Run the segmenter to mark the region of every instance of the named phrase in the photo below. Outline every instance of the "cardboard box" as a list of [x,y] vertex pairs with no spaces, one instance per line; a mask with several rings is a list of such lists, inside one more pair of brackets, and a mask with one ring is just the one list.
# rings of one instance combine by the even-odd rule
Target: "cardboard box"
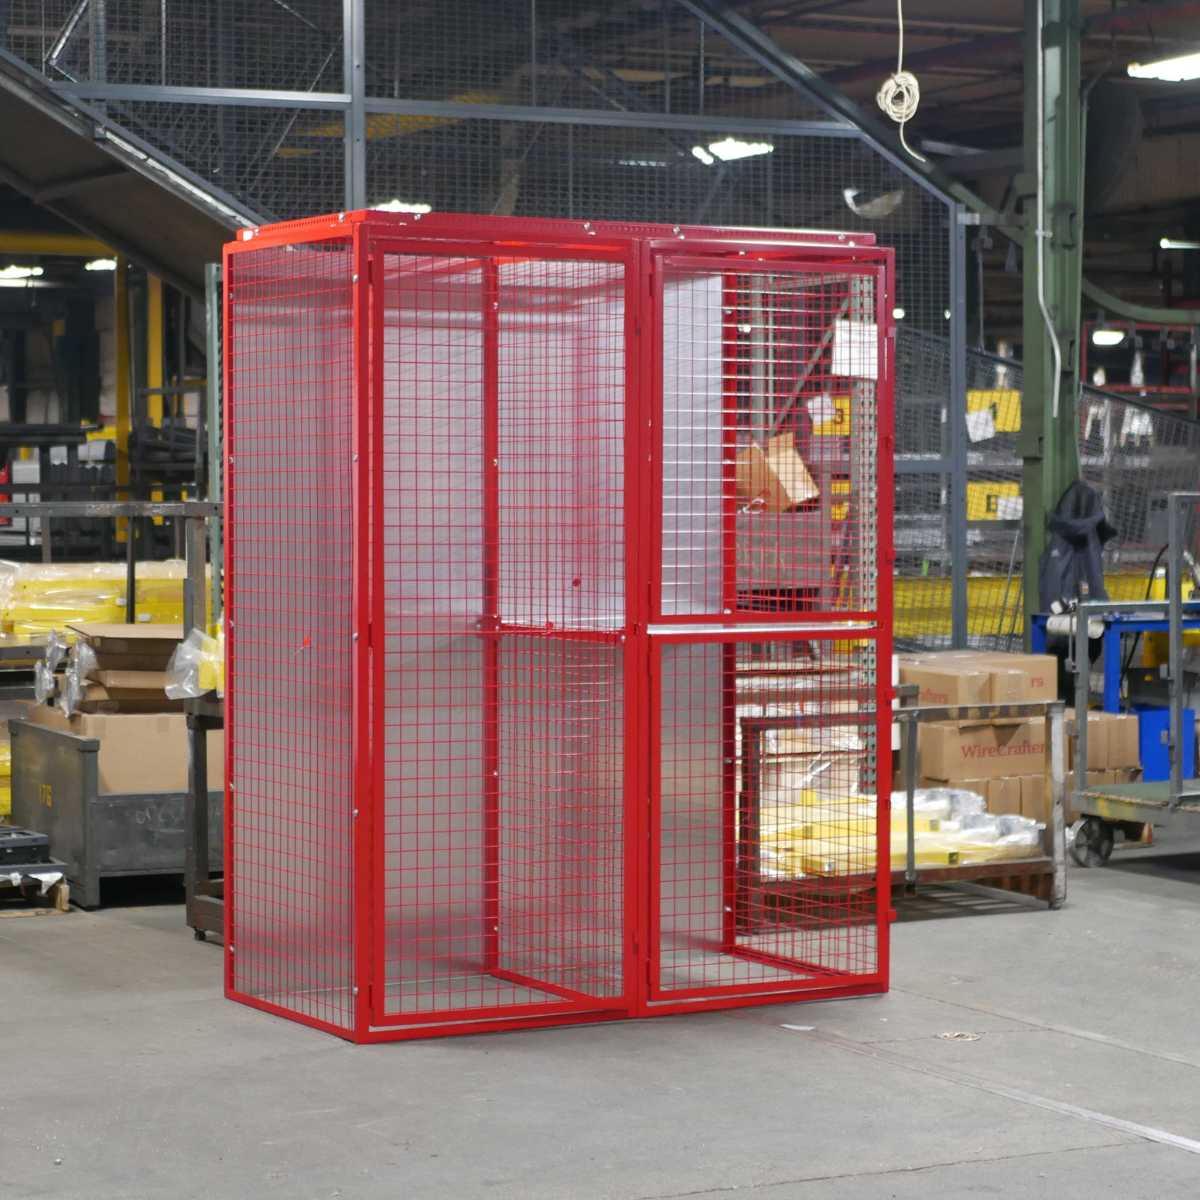
[[1044,722],[1040,719],[1028,719],[1008,723],[964,726],[949,722],[937,722],[921,725],[918,736],[921,774],[926,777],[950,780],[1005,778],[1029,773],[1031,767],[1042,765],[1044,756]]
[[[1087,716],[1087,769],[1093,771],[1101,771],[1108,766],[1109,752],[1108,739],[1112,714],[1100,712],[1089,712]],[[1067,747],[1067,768],[1073,771],[1076,766],[1075,755],[1075,737],[1068,736]],[[1074,708],[1067,708],[1066,715],[1068,722],[1076,720],[1076,714]]]
[[1106,767],[1119,769],[1140,768],[1139,731],[1139,723],[1136,714],[1114,715],[1109,718],[1107,733],[1107,748]]
[[77,709],[82,713],[133,713],[142,714],[184,711],[184,701],[155,696],[151,699],[139,699],[126,696],[117,697],[110,695],[104,687],[97,683],[87,683]]
[[[99,790],[105,793],[124,794],[187,791],[188,746],[185,714],[180,713],[128,714],[77,714],[68,718],[58,709],[40,705],[30,705],[26,717],[32,723],[99,740],[98,764]],[[212,731],[207,738],[207,761],[210,789],[219,789],[224,776],[224,740],[222,731]]]
[[91,676],[114,699],[143,699],[150,700],[159,699],[166,700],[165,690],[168,680],[166,671],[103,670],[99,670]]
[[795,448],[793,433],[785,433],[769,439],[764,448],[754,443],[739,452],[736,461],[736,483],[739,495],[744,501],[760,501],[764,512],[788,512],[819,497],[819,489]]
[[[1021,810],[1021,779],[1015,776],[1004,778],[957,780],[949,781],[923,777],[918,783],[918,788],[951,788],[973,792],[982,797],[988,812],[1001,814],[1006,813],[1019,814]],[[902,807],[903,801],[896,801],[897,805]]]
[[93,649],[100,669],[164,671],[176,646],[184,637],[183,625],[157,625],[86,623],[68,623],[67,627],[75,633]]
[[1021,670],[1004,666],[998,666],[989,670],[987,676],[989,684],[988,691],[988,701],[996,704],[1011,703],[1021,703],[1027,699],[1027,678]]
[[1007,777],[988,780],[986,800],[988,813],[1005,814],[1019,815],[1021,811],[1021,800],[1022,796],[1021,777],[1017,776]]
[[1046,790],[1043,774],[1022,775],[1019,779],[1021,815],[1043,822],[1047,820]]
[[1015,701],[1050,701],[1058,698],[1058,659],[1053,655],[1046,655],[992,651],[950,651],[942,653],[949,661],[956,661],[992,671],[1002,670],[1019,672],[1024,681]]
[[899,666],[899,683],[914,684],[919,688],[917,702],[921,705],[980,705],[989,703],[989,673],[983,669],[922,659],[914,660],[901,659]]
[[[973,792],[983,798],[986,804],[990,780],[982,779],[966,779],[950,781],[942,780],[926,777],[919,777],[917,784],[918,789],[933,788],[950,788]],[[903,792],[903,783],[896,790]]]
[[[1022,815],[1045,823],[1049,821],[1049,796],[1043,775],[1039,774],[1022,778]],[[1074,789],[1074,771],[1068,771],[1064,778],[1064,818],[1067,824],[1073,823],[1077,815],[1073,810],[1072,797]],[[1110,782],[1108,770],[1093,770],[1086,773],[1086,787],[1091,788],[1102,786],[1106,782]]]
[[996,652],[948,651],[899,657],[899,683],[915,683],[919,687],[918,704],[991,704],[1047,701],[1057,699],[1057,658],[1048,655],[1008,654]]
[[1023,679],[1021,700],[1028,702],[1051,701],[1058,699],[1058,658],[1053,655],[996,652],[983,654],[984,660],[992,662],[1006,669],[1019,672]]

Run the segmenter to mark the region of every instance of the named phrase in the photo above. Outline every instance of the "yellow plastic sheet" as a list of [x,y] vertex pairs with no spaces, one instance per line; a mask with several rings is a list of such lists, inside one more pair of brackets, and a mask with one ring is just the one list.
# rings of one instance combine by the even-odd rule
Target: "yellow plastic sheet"
[[[123,563],[34,564],[0,561],[0,628],[9,633],[36,636],[63,629],[70,622],[119,623],[125,621],[126,569]],[[137,564],[135,605],[137,621],[158,624],[182,623],[183,611],[183,583],[186,572],[183,560]]]

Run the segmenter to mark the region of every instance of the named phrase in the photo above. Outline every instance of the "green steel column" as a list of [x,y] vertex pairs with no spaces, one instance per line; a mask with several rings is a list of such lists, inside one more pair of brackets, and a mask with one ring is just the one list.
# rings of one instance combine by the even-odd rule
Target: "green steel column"
[[[1023,368],[1021,452],[1023,463],[1024,604],[1026,616],[1038,610],[1038,565],[1046,540],[1046,516],[1079,472],[1077,416],[1083,227],[1083,140],[1080,65],[1081,17],[1079,0],[1026,0],[1024,73],[1025,211],[1023,271]],[[1062,362],[1058,374],[1057,415],[1054,410],[1055,370],[1054,338],[1047,326],[1046,313],[1058,342]],[[1042,180],[1042,220],[1039,216],[1036,188],[1040,165]],[[1039,275],[1038,240],[1042,241],[1042,269]],[[1043,103],[1037,95],[1040,74]]]

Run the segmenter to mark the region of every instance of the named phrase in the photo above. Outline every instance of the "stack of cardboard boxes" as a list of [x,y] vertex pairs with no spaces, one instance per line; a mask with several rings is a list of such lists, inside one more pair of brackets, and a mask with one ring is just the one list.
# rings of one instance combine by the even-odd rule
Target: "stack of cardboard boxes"
[[[1044,776],[1045,720],[1041,717],[922,723],[918,736],[920,787],[954,786],[983,795],[992,814],[1019,814],[1044,823],[1050,814]],[[1053,656],[991,652],[954,651],[899,656],[899,683],[917,685],[920,705],[983,705],[1055,700],[1057,696],[1057,661]],[[1138,753],[1136,717],[1091,712],[1088,724],[1088,772],[1091,783],[1136,779]]]
[[[67,715],[58,704],[29,705],[27,721],[100,741],[98,768],[100,792],[117,793],[182,792],[187,788],[188,742],[183,702],[169,699],[165,693],[168,663],[183,634],[182,626],[79,623],[67,625],[76,642],[76,656],[85,676],[75,710]],[[223,776],[223,738],[219,730],[208,736],[208,778],[217,787]]]
[[181,710],[182,702],[168,699],[165,690],[168,681],[167,666],[176,647],[183,636],[183,626],[91,623],[70,623],[67,628],[80,645],[91,652],[85,656],[86,668],[84,684],[77,706],[82,713],[149,713]]
[[[1092,711],[1088,713],[1086,781],[1089,787],[1097,787],[1104,784],[1137,782],[1141,777],[1138,718],[1136,714],[1116,714]],[[1069,797],[1078,765],[1074,760],[1073,743],[1069,743],[1070,758],[1067,787]],[[1075,709],[1067,709],[1068,722],[1075,721]]]

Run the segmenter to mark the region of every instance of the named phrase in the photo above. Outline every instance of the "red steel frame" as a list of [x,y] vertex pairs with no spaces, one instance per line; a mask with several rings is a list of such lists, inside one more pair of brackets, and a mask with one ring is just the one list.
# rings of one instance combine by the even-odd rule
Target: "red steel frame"
[[[890,747],[892,566],[893,256],[869,235],[467,216],[387,214],[370,211],[322,216],[244,231],[224,254],[227,646],[228,666],[225,832],[226,866],[225,992],[230,998],[359,1043],[496,1031],[734,1007],[791,999],[848,996],[886,991],[888,981]],[[496,263],[514,257],[613,262],[624,266],[625,414],[624,425],[625,625],[618,633],[536,630],[541,635],[622,646],[624,675],[623,980],[621,995],[608,1001],[501,970],[495,937],[498,904],[497,791],[485,781],[485,970],[559,997],[549,1002],[423,1013],[388,1013],[383,995],[383,699],[385,687],[382,444],[383,345],[382,254],[472,256],[484,264],[483,465],[484,597],[485,692],[498,686],[497,469]],[[235,965],[239,923],[237,794],[232,777],[238,734],[238,384],[232,296],[241,257],[261,250],[339,240],[349,243],[353,273],[353,471],[352,586],[354,623],[353,804],[353,1020],[342,1026],[239,988]],[[874,971],[856,975],[818,969],[792,980],[674,990],[661,984],[657,944],[660,664],[665,647],[704,643],[722,648],[722,755],[734,758],[735,730],[730,698],[737,645],[758,637],[781,643],[830,639],[871,641],[876,651],[875,726],[879,759],[874,906],[878,953]],[[826,271],[872,278],[880,363],[875,394],[877,432],[876,603],[870,611],[806,612],[737,612],[735,514],[727,502],[722,513],[723,613],[667,616],[662,612],[663,422],[662,303],[665,260],[725,276],[726,295],[736,273]],[[734,815],[740,802],[734,770],[722,775],[723,887],[730,896],[741,888]],[[484,774],[494,773],[498,738],[493,707],[483,733]],[[732,494],[733,423],[723,422],[723,495]],[[721,935],[734,952],[740,914],[730,903]],[[725,334],[724,369],[735,378],[740,370],[737,343]]]

